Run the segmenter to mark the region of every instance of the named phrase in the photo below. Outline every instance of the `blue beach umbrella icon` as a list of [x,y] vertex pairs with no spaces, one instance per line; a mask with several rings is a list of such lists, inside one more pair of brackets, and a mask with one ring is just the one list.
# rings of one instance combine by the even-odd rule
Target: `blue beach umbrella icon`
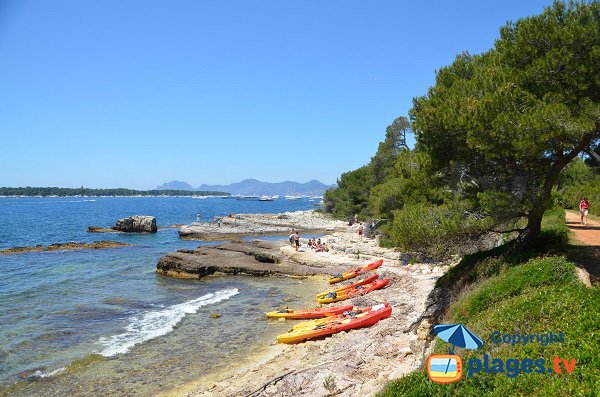
[[[434,326],[434,334],[441,339],[457,347],[472,349],[477,349],[482,346],[483,343],[481,339],[461,324],[443,324]],[[445,373],[447,373],[452,359],[449,359],[446,368]],[[450,349],[449,354],[453,354],[453,349]]]
[[434,333],[441,339],[457,347],[472,349],[477,349],[481,347],[483,343],[481,339],[461,324],[443,324],[434,326]]

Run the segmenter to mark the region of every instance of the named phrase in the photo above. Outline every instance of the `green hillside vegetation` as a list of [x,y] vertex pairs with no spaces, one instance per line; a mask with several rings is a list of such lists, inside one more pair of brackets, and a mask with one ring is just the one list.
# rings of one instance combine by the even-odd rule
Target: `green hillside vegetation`
[[[593,396],[600,388],[600,358],[596,352],[600,343],[600,287],[596,285],[589,289],[576,279],[575,266],[561,255],[568,232],[564,220],[564,210],[554,209],[544,216],[543,231],[544,239],[536,242],[538,248],[516,254],[506,255],[501,248],[468,256],[437,282],[438,286],[452,289],[459,297],[449,306],[444,323],[461,323],[483,339],[484,345],[478,350],[455,349],[455,353],[461,355],[465,368],[470,357],[482,360],[485,353],[491,358],[512,359],[545,359],[547,368],[555,355],[564,358],[577,360],[575,369],[572,374],[520,373],[515,377],[507,377],[506,372],[496,374],[480,372],[450,385],[442,385],[429,381],[425,368],[389,383],[378,396],[382,397],[403,396],[554,396],[560,395]],[[556,343],[543,346],[539,343],[520,345],[494,344],[490,340],[490,334],[496,330],[504,334],[564,333],[564,343]],[[434,353],[447,354],[450,345],[436,338]]]
[[4,187],[0,187],[0,196],[40,196],[44,197],[51,196],[65,197],[72,196],[106,196],[110,197],[119,196],[228,196],[230,193],[223,192],[201,191],[167,190],[149,190],[143,191],[123,188],[107,189],[75,188],[43,187],[20,187],[16,188]]
[[[540,15],[508,23],[502,28],[493,48],[481,54],[460,53],[451,65],[442,68],[437,72],[435,85],[424,95],[413,100],[410,119],[399,117],[386,130],[385,138],[368,164],[340,176],[337,188],[325,192],[324,209],[340,218],[351,218],[357,213],[362,220],[370,217],[387,219],[383,240],[404,250],[425,252],[440,257],[471,249],[493,232],[513,237],[514,249],[526,249],[534,243],[541,232],[541,223],[544,212],[558,201],[569,207],[576,206],[583,194],[588,194],[594,211],[600,209],[600,187],[595,171],[582,167],[583,161],[572,162],[600,144],[600,2],[594,1],[587,3],[555,3]],[[415,134],[416,146],[410,150],[406,144],[406,134],[409,130]],[[584,190],[577,181],[585,182]]]
[[589,161],[587,162],[580,158],[578,158],[569,164],[561,174],[554,194],[555,203],[566,208],[577,210],[581,198],[586,197],[590,204],[590,212],[595,215],[600,215],[600,167],[595,162]]

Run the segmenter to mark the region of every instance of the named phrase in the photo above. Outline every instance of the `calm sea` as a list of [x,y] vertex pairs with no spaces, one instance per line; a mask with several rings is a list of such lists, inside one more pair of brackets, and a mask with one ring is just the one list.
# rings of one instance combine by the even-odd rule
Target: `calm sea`
[[[168,198],[0,198],[0,249],[17,246],[45,245],[70,241],[88,242],[106,239],[128,243],[134,246],[111,249],[31,253],[0,256],[0,395],[66,396],[75,395],[147,396],[186,383],[212,371],[223,369],[244,358],[256,346],[272,343],[274,335],[286,329],[285,324],[265,320],[263,312],[284,305],[309,305],[317,281],[283,278],[217,277],[200,280],[180,280],[157,276],[155,272],[156,263],[163,254],[181,248],[193,248],[206,242],[179,240],[176,229],[161,229],[155,234],[95,234],[86,232],[88,226],[111,226],[117,218],[133,215],[154,215],[159,226],[193,222],[199,212],[203,221],[231,213],[274,213],[316,208],[308,199],[265,202],[220,199]],[[223,314],[214,320],[211,313]]]

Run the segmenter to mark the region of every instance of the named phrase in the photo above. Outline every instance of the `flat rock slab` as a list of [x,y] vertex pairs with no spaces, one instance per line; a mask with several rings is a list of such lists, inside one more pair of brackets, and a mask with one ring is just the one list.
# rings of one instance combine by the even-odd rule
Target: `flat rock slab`
[[298,264],[290,261],[280,252],[281,243],[266,242],[236,242],[210,247],[200,247],[195,250],[183,250],[165,255],[159,261],[157,265],[157,273],[168,276],[182,278],[199,278],[216,273],[233,274],[243,274],[257,276],[284,275],[304,277],[314,275],[329,274],[340,269],[330,268],[326,269]]
[[130,246],[131,244],[122,243],[114,241],[96,241],[98,242],[87,243],[73,242],[52,244],[46,247],[41,245],[22,247],[17,247],[1,250],[0,249],[0,254],[14,254],[32,252],[54,251],[65,250],[97,249],[102,249],[127,246]]
[[309,211],[299,211],[281,214],[237,214],[224,217],[217,222],[205,223],[197,222],[181,227],[179,232],[180,238],[218,241],[236,239],[242,236],[288,235],[291,229],[295,229],[304,234],[317,234],[336,230],[343,226],[343,222],[335,221]]

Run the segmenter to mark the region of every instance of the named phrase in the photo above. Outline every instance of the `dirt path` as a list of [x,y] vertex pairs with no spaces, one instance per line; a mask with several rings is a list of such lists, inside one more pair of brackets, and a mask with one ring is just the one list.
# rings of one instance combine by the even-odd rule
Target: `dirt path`
[[566,211],[566,217],[567,225],[573,234],[573,238],[586,245],[595,246],[600,246],[600,222],[590,219],[589,218],[586,226],[582,225],[580,219],[580,215],[574,211]]
[[567,225],[572,234],[571,237],[582,245],[571,245],[568,254],[569,258],[582,266],[588,271],[593,282],[600,282],[600,222],[588,218],[587,226],[581,224],[579,213],[574,211],[566,211],[566,219]]

